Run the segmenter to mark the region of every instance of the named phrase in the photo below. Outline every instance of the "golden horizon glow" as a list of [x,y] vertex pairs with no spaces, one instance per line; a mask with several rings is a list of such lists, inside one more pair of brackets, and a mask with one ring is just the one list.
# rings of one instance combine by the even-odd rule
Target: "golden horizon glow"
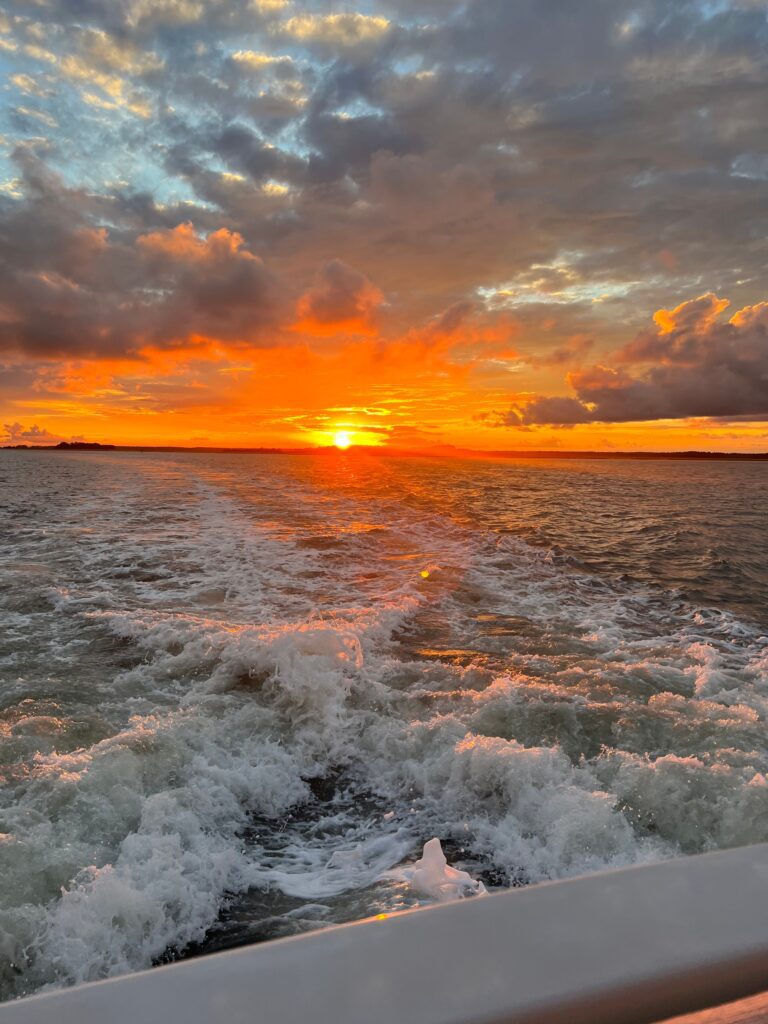
[[[542,407],[537,397],[576,388],[602,388],[603,396],[632,378],[600,367],[566,373],[560,360],[553,366],[523,361],[508,339],[522,328],[508,318],[494,326],[485,320],[456,333],[410,331],[395,337],[307,338],[304,343],[245,348],[212,339],[197,338],[174,350],[145,348],[137,359],[63,360],[57,365],[41,364],[33,388],[0,402],[0,422],[6,426],[1,444],[51,445],[63,440],[82,440],[121,445],[290,448],[359,446],[413,450],[453,447],[479,452],[545,450],[628,452],[708,450],[758,453],[768,450],[768,419],[717,420],[705,416],[638,421],[545,423],[528,415]],[[695,301],[660,314],[665,327],[682,319],[699,303],[705,333],[722,302]],[[739,310],[730,320],[728,330],[749,330],[750,321],[763,315],[761,306]],[[192,245],[186,233],[175,233],[174,244]],[[624,342],[634,334],[621,330],[613,344]],[[530,348],[537,338],[529,331],[524,344]]]

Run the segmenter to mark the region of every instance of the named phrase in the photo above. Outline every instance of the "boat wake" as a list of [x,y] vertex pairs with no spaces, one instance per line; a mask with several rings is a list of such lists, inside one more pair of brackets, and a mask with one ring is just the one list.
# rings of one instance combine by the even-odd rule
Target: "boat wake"
[[179,955],[494,889],[768,839],[768,759],[763,724],[768,706],[768,658],[761,629],[727,612],[695,608],[665,591],[588,573],[574,563],[513,536],[436,512],[390,478],[319,481],[306,465],[250,463],[254,477],[245,477],[241,462],[126,459],[116,489],[108,465],[83,458],[67,464],[58,519],[39,493],[40,511],[5,541],[3,602],[10,630],[0,654],[8,692],[0,719],[0,863],[5,884],[0,913],[1,981],[6,998],[48,986],[111,976]]

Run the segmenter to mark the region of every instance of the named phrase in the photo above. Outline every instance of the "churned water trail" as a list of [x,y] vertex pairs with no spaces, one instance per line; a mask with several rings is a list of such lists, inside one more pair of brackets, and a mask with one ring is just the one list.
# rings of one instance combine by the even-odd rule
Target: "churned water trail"
[[768,839],[768,648],[767,469],[750,463],[537,463],[398,460],[351,455],[276,457],[2,452],[0,456],[0,597],[3,629],[0,648],[0,990],[5,999],[50,985],[104,977],[179,956],[429,902],[442,893],[440,853],[422,846],[437,836],[467,893]]

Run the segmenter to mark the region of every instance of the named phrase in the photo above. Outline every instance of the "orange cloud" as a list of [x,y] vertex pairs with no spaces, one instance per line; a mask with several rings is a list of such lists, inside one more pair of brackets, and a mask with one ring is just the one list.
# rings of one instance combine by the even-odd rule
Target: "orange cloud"
[[317,275],[315,283],[297,302],[297,320],[295,329],[307,334],[324,337],[344,332],[352,334],[371,335],[377,331],[377,314],[384,301],[383,293],[364,275],[336,258],[325,264]]
[[768,417],[768,304],[762,303],[742,310],[725,322],[720,316],[730,303],[709,292],[669,310],[661,309],[654,314],[655,329],[644,331],[615,354],[620,363],[637,367],[631,373],[621,366],[599,365],[569,372],[566,379],[577,397],[536,395],[521,408],[512,406],[502,421],[508,425],[573,424],[652,421],[697,418]]
[[259,258],[244,248],[245,243],[241,235],[223,228],[211,233],[206,237],[199,236],[191,223],[187,222],[178,225],[174,228],[142,235],[137,238],[137,245],[148,257],[157,257],[169,263],[182,263],[219,262],[231,259],[253,260],[262,263]]
[[713,324],[724,310],[730,305],[729,300],[718,298],[711,293],[706,293],[693,300],[685,301],[672,310],[660,309],[654,313],[654,320],[658,327],[660,334],[664,335],[683,330],[688,331],[695,329],[705,329]]

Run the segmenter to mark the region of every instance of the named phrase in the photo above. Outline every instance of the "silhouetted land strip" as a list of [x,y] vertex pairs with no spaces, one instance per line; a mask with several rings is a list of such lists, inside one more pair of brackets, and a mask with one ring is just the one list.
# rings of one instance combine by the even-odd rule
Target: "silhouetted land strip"
[[701,451],[655,452],[533,450],[509,451],[505,450],[483,451],[442,446],[419,449],[400,449],[383,446],[354,446],[342,451],[334,446],[297,448],[172,446],[168,445],[114,445],[95,442],[62,442],[53,446],[5,445],[0,450],[103,452],[138,452],[265,455],[326,455],[338,457],[351,454],[362,454],[381,457],[433,457],[477,459],[602,460],[720,460],[768,461],[768,453],[728,453]]

